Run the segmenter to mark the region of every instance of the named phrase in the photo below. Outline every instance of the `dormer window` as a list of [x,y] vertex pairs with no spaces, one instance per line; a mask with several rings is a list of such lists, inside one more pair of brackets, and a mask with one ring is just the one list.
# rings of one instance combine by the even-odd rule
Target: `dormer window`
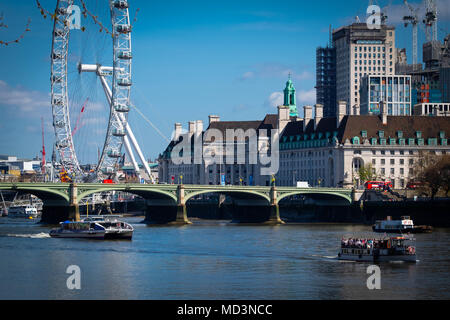
[[379,130],[378,133],[379,138],[384,138],[384,131],[383,130]]
[[422,136],[422,132],[420,131],[416,131],[416,138],[420,139]]
[[403,132],[401,131],[397,131],[397,137],[399,138],[403,138]]
[[363,130],[362,132],[361,130],[361,135],[363,138],[367,138],[367,131]]
[[439,136],[442,140],[443,139],[445,138],[445,132],[444,131],[440,131]]

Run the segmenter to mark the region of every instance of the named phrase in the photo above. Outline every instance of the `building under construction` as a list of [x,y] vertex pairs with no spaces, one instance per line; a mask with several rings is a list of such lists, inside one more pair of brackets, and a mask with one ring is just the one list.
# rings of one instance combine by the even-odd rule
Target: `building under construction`
[[336,51],[331,45],[326,47],[318,47],[316,50],[316,102],[323,105],[324,117],[331,117],[336,114]]

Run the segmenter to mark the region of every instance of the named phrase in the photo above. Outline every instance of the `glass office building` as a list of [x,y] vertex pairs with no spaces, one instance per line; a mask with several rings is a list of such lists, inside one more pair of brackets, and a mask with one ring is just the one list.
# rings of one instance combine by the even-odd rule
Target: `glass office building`
[[388,115],[412,115],[411,100],[411,76],[403,75],[369,75],[362,78],[361,82],[360,93],[361,100],[360,111],[361,114],[379,114],[381,102],[385,102],[387,106]]

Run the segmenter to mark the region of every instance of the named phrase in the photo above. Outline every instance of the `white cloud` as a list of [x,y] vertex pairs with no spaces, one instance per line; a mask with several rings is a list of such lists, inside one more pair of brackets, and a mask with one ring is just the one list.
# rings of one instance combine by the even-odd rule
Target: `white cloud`
[[273,92],[268,98],[266,102],[266,104],[273,108],[275,108],[278,106],[283,104],[284,100],[284,96],[282,92]]
[[299,68],[295,68],[278,63],[262,63],[251,67],[251,70],[246,72],[239,77],[239,80],[245,80],[256,77],[261,78],[269,78],[278,77],[286,79],[290,75],[293,80],[305,80],[314,78],[314,74],[307,70],[297,71],[295,70]]
[[28,90],[22,87],[13,87],[8,84],[4,81],[0,79],[0,105],[16,108],[21,115],[25,115],[36,112],[41,113],[43,110],[39,108],[47,108],[48,111],[51,105],[49,96],[41,92],[37,91]]
[[316,90],[317,89],[313,88],[309,90],[301,90],[297,92],[297,107],[302,104],[307,105],[312,105],[316,103]]
[[247,72],[246,72],[239,77],[240,80],[243,81],[247,80],[248,79],[253,78],[255,74],[253,73],[255,72],[249,71]]

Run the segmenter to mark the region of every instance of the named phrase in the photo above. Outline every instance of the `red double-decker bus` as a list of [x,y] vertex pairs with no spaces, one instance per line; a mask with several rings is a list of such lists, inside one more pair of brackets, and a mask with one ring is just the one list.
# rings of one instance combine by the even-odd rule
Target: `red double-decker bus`
[[371,189],[380,190],[388,188],[392,188],[392,183],[389,181],[367,181],[364,185],[366,189],[371,190]]

